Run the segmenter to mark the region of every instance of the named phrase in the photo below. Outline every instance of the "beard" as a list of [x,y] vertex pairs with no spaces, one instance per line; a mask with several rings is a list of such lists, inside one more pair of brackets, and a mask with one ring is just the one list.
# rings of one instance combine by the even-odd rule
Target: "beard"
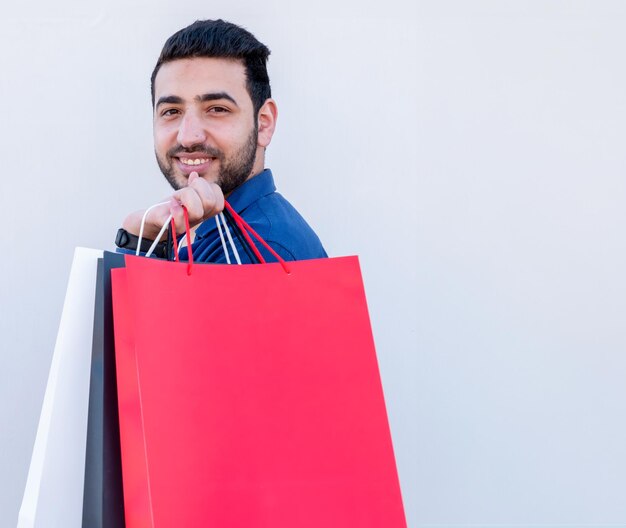
[[193,145],[188,148],[177,145],[168,151],[164,160],[155,152],[159,168],[169,183],[176,191],[187,185],[186,177],[176,174],[176,171],[173,158],[178,157],[182,154],[201,153],[210,158],[215,158],[219,163],[219,171],[215,182],[221,187],[223,194],[227,195],[247,180],[250,175],[255,162],[257,145],[258,131],[254,126],[244,144],[228,158],[221,149],[202,144]]

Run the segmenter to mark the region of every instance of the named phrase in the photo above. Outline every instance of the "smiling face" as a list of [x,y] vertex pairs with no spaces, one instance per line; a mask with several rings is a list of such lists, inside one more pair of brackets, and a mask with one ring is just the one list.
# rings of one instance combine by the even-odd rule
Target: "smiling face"
[[259,135],[252,102],[246,87],[245,67],[240,61],[205,57],[176,60],[162,65],[155,79],[154,140],[156,157],[160,168],[170,184],[176,189],[186,186],[189,175],[194,171],[208,181],[219,184],[226,195],[247,179],[263,170],[265,141],[259,142]]

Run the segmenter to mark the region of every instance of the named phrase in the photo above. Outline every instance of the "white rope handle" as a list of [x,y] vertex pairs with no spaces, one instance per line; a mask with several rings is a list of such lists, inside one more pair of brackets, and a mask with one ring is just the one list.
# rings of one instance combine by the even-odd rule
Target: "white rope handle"
[[232,249],[236,260],[238,265],[242,264],[235,244],[232,237],[229,226],[227,222],[223,213],[219,213],[218,217],[219,216],[223,224]]
[[159,241],[164,234],[169,225],[170,222],[172,218],[172,215],[170,214],[161,229],[159,233],[153,242],[145,256],[150,257],[152,253],[155,249],[159,242]]
[[215,219],[219,234],[223,250],[226,258],[227,264],[231,264],[231,262],[228,250],[225,241],[222,229],[220,222],[219,215],[215,215]]
[[[233,252],[236,261],[238,265],[242,264],[238,251],[232,237],[229,225],[223,213],[219,213],[215,218],[220,238],[225,255],[227,263],[231,265],[231,260],[224,236],[223,232],[225,231],[228,238],[229,244]],[[220,219],[224,227],[224,230],[220,224]]]
[[[140,228],[136,252],[136,256],[139,256],[144,229],[145,224],[147,216],[150,210],[156,207],[163,205],[166,205],[170,202],[164,202],[155,204],[147,208],[142,218]],[[159,234],[146,255],[149,257],[156,247],[156,245],[163,234],[164,230],[163,227]],[[171,219],[171,214],[165,224],[166,227],[168,225]]]

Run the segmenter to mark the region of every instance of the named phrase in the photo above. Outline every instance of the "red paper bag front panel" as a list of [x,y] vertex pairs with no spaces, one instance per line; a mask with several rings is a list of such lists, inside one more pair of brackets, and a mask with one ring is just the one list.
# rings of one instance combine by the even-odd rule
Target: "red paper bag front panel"
[[186,265],[126,257],[127,293],[130,299],[154,526],[285,527],[400,527],[406,525],[363,286],[357,257],[291,262],[289,275],[278,264],[233,266],[219,265],[195,265],[190,276]]

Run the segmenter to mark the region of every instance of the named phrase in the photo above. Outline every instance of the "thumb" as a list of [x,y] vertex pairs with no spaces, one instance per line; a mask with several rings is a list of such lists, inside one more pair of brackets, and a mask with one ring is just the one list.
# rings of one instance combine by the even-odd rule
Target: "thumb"
[[193,172],[191,172],[188,179],[188,185],[192,183],[197,179],[199,178],[199,174],[195,171]]

